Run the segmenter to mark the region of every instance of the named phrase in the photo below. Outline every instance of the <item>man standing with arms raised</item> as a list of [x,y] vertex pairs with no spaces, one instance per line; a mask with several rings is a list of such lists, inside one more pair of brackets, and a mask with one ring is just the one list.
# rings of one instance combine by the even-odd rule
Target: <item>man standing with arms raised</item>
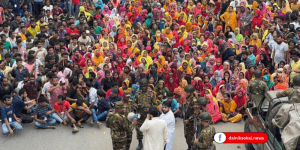
[[163,150],[167,141],[167,133],[168,135],[167,125],[165,121],[159,118],[159,112],[157,108],[153,106],[151,108],[150,106],[146,119],[140,128],[140,131],[144,133],[145,137],[145,139],[144,137],[145,143],[144,150]]

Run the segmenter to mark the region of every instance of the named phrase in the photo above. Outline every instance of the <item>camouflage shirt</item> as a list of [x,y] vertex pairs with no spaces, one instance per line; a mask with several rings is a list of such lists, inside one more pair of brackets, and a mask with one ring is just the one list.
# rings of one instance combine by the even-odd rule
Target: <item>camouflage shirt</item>
[[135,102],[134,107],[137,107],[137,113],[141,113],[141,115],[146,115],[145,110],[144,112],[145,108],[150,108],[151,106],[155,106],[155,108],[157,104],[155,96],[151,96],[150,94],[146,92],[147,93],[142,93],[142,91],[137,91],[135,98]]
[[206,150],[210,149],[210,148],[213,144],[214,139],[214,135],[216,134],[215,128],[211,126],[206,126],[208,127],[204,127],[201,132],[199,137],[198,138],[198,143],[196,145],[198,146],[198,150]]
[[184,119],[186,119],[190,121],[191,121],[196,117],[198,112],[194,112],[194,108],[193,107],[195,101],[196,103],[197,99],[194,97],[187,99],[187,101],[185,105],[184,103],[185,107],[183,111],[185,111],[184,115],[185,113]]
[[128,130],[133,130],[133,126],[134,127],[132,123],[127,119],[127,117],[130,112],[133,112],[133,108],[132,101],[127,102],[129,103],[124,103],[125,114],[124,115],[126,118],[125,117],[126,121],[127,125],[128,123]]
[[300,87],[293,87],[295,88],[290,88],[286,90],[278,92],[276,95],[277,98],[284,97],[286,97],[287,96],[289,101],[291,102],[289,103],[299,103],[300,101]]
[[106,127],[111,129],[111,132],[112,140],[115,141],[121,142],[126,141],[126,136],[127,138],[126,131],[128,128],[128,124],[126,124],[126,120],[125,115],[121,115],[121,114],[115,112],[109,117],[107,117],[106,122]]

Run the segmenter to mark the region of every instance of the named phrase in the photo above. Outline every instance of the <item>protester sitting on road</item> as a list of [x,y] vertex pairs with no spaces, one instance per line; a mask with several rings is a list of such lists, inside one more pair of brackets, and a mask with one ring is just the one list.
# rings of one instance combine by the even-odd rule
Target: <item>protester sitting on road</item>
[[33,122],[33,118],[29,115],[34,112],[34,106],[36,105],[36,101],[34,100],[27,100],[27,93],[25,89],[20,89],[18,93],[18,95],[14,95],[12,103],[14,107],[15,113],[18,118],[22,118],[22,123],[29,123]]
[[[116,88],[119,89],[118,87],[118,83],[116,82],[112,82],[111,84],[112,88],[107,91],[106,94],[105,98],[108,98],[111,94],[112,89]],[[118,90],[119,93],[117,94],[120,95],[122,98],[123,96],[123,91],[122,90]]]
[[81,123],[88,120],[88,119],[92,113],[85,103],[84,104],[82,98],[78,98],[76,102],[77,103],[73,103],[70,108],[67,112],[67,115],[71,122],[73,127],[73,133],[77,133],[79,131],[77,127],[84,128]]
[[50,105],[47,102],[46,98],[43,97],[43,96],[38,99],[38,104],[36,108],[35,107],[35,112],[34,119],[36,122],[35,121],[35,125],[37,128],[46,129],[55,129],[55,125],[56,121],[63,123],[63,120],[56,114],[54,109],[52,109]]
[[67,119],[68,121],[67,112],[71,106],[69,102],[64,99],[66,98],[62,95],[59,95],[56,102],[55,101],[54,107],[55,113],[63,120],[63,124],[66,125],[67,125]]
[[99,100],[97,106],[97,108],[95,109],[90,110],[92,111],[93,118],[91,122],[92,125],[95,121],[99,127],[102,123],[99,121],[105,121],[106,119],[106,117],[109,112],[109,111],[113,111],[113,109],[111,105],[110,104],[106,98],[105,100],[105,94],[102,90],[98,90],[97,92],[98,100]]
[[107,99],[109,103],[110,101],[110,103],[114,109],[114,106],[117,101],[121,101],[122,99],[123,98],[119,95],[117,94],[119,94],[119,90],[117,88],[113,88],[111,91],[111,93],[109,97]]
[[228,122],[229,121],[233,123],[238,122],[241,120],[242,116],[242,115],[237,112],[236,113],[237,104],[232,100],[230,95],[229,93],[225,93],[224,98],[225,99],[221,101],[220,111],[222,112],[222,119],[224,122]]
[[9,95],[5,95],[3,98],[3,102],[4,104],[1,109],[2,126],[3,134],[9,134],[7,133],[14,134],[14,130],[15,130],[19,131],[23,129],[20,123],[21,123],[21,119],[16,117],[15,113],[14,108],[12,104],[11,96]]
[[91,82],[89,80],[88,82],[87,80],[86,85],[88,91],[87,100],[86,104],[87,104],[90,110],[95,109],[97,106],[98,100],[97,93],[97,89],[96,89],[93,87]]

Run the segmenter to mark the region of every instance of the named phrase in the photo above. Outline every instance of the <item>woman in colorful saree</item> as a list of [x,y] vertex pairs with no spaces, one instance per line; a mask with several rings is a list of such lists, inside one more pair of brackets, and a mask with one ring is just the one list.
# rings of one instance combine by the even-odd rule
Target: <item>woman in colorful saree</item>
[[224,97],[224,101],[223,99],[220,106],[220,110],[222,114],[222,119],[224,122],[228,122],[229,121],[233,123],[238,122],[241,120],[242,116],[242,115],[237,112],[236,111],[237,105],[234,100],[232,100],[230,95],[229,93],[225,93]]

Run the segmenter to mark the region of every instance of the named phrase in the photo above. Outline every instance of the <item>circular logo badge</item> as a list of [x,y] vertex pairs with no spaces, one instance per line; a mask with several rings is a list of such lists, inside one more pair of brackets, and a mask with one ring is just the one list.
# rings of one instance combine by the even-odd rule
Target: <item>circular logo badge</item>
[[224,143],[226,139],[226,135],[223,133],[216,133],[214,137],[215,142],[220,143]]

